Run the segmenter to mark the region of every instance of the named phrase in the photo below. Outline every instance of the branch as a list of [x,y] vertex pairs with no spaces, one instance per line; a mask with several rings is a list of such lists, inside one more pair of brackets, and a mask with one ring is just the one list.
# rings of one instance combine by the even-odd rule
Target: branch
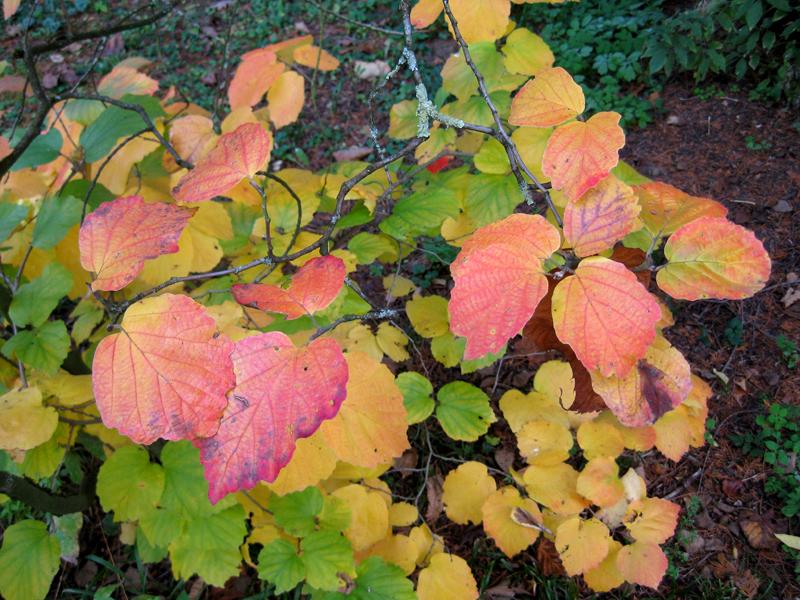
[[320,328],[313,334],[309,337],[309,342],[334,329],[345,322],[358,321],[390,319],[404,312],[402,309],[390,309],[386,308],[374,311],[371,311],[361,315],[346,315],[337,319],[328,325]]
[[[126,22],[128,18],[141,11],[144,7],[137,8],[115,24],[105,28],[74,33],[60,34],[51,41],[35,45],[30,48],[31,55],[36,56],[62,48],[76,42],[105,37],[115,33],[119,33],[152,24],[159,20],[171,12],[175,6],[171,3],[167,3],[163,9],[149,17],[134,21]],[[24,57],[24,49],[16,49],[13,55],[14,59]]]
[[404,36],[403,32],[385,28],[356,20],[341,14],[333,10],[327,8],[314,0],[307,0],[307,2],[319,10],[331,15],[340,20],[350,23],[354,25],[388,35],[399,36]]
[[563,226],[562,220],[553,202],[547,189],[533,174],[524,163],[513,141],[505,129],[496,107],[490,97],[484,78],[472,59],[468,46],[461,33],[456,20],[451,10],[449,0],[442,0],[444,9],[453,31],[455,37],[467,63],[477,80],[480,93],[489,108],[496,126],[494,136],[504,147],[508,155],[512,171],[516,178],[523,194],[528,202],[532,203],[527,182],[520,171],[527,175],[540,192],[544,194],[547,204],[559,226]]
[[57,516],[73,513],[81,512],[90,507],[95,495],[95,489],[96,475],[92,472],[85,475],[78,494],[67,496],[57,495],[25,478],[6,472],[0,472],[0,492],[23,502],[35,510]]

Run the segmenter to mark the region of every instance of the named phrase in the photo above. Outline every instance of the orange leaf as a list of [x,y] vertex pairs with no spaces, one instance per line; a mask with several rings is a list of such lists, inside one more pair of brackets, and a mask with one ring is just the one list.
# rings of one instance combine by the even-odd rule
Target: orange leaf
[[270,87],[285,70],[285,66],[277,61],[277,55],[275,51],[269,48],[261,48],[249,52],[242,56],[242,60],[236,70],[228,90],[228,98],[232,110],[241,107],[252,107],[259,102]]
[[96,275],[91,288],[95,290],[113,291],[121,289],[134,280],[143,268],[145,260],[179,251],[178,240],[189,219],[198,209],[180,207],[163,203],[147,203],[139,196],[128,196],[104,203],[86,217],[79,234],[80,263],[84,269]]
[[662,290],[674,298],[692,300],[713,298],[720,299],[741,299],[751,296],[763,288],[770,276],[771,262],[761,241],[750,231],[723,218],[713,217],[701,217],[678,229],[669,239],[663,251],[668,263],[657,272],[657,283]]
[[255,307],[261,310],[285,314],[288,319],[294,319],[323,309],[331,304],[343,286],[346,270],[344,263],[340,258],[330,255],[314,258],[306,263],[294,276],[288,290],[274,285],[262,284],[237,284],[232,287],[233,297],[241,304]]
[[244,338],[237,342],[231,356],[236,377],[236,382],[218,430],[213,436],[195,442],[200,449],[206,477],[210,483],[209,498],[214,503],[230,492],[254,487],[261,480],[272,482],[292,457],[297,439],[307,437],[314,433],[323,421],[336,415],[345,397],[348,378],[348,367],[338,344],[332,339],[318,339],[304,347],[296,348],[285,334],[277,331]]
[[5,20],[9,20],[16,12],[21,4],[21,0],[3,0],[3,14]]
[[600,521],[594,518],[584,520],[576,515],[563,522],[556,530],[555,544],[566,571],[569,575],[576,575],[598,566],[608,553],[610,537],[608,528]]
[[300,65],[323,71],[331,71],[336,69],[340,63],[336,58],[326,51],[313,45],[304,45],[295,49],[292,55],[294,61]]
[[527,82],[513,99],[508,123],[517,126],[548,127],[561,124],[581,114],[585,108],[585,101],[582,89],[561,66],[540,71],[534,79]]
[[668,184],[660,182],[649,182],[634,187],[642,209],[641,218],[650,232],[657,235],[669,235],[684,225],[702,216],[725,217],[728,211],[722,204],[711,199],[692,196]]
[[427,27],[433,23],[443,11],[443,5],[441,0],[419,0],[410,11],[410,19],[412,24],[415,28],[420,29]]
[[621,422],[628,427],[638,427],[651,424],[657,419],[677,406],[688,396],[692,383],[689,365],[681,353],[659,335],[648,349],[644,358],[624,377],[609,376],[605,377],[597,373],[592,373],[592,383],[594,388]]
[[540,530],[534,526],[542,524],[542,516],[538,506],[530,498],[522,498],[517,489],[511,486],[504,486],[489,496],[483,504],[482,509],[484,531],[493,539],[500,550],[510,558],[529,547],[538,538]]
[[585,122],[571,122],[556,128],[549,139],[544,153],[542,167],[543,173],[549,177],[554,188],[562,191],[571,200],[577,199],[606,176],[619,161],[619,151],[625,144],[624,132],[619,126],[620,115],[612,112],[602,112],[596,114]]
[[640,542],[660,544],[665,542],[674,534],[677,524],[680,507],[676,504],[662,498],[645,498],[632,502],[628,507],[624,521],[626,526],[635,540]]
[[560,282],[555,288],[552,298],[552,315],[556,333],[561,341],[570,345],[583,365],[590,370],[598,370],[604,375],[625,376],[645,353],[656,334],[655,324],[660,320],[661,311],[657,301],[638,281],[636,276],[619,263],[602,257],[589,257],[581,261],[574,274]]
[[626,581],[649,587],[653,589],[657,589],[666,571],[668,564],[668,559],[661,549],[657,544],[638,542],[620,548],[617,557],[617,567]]
[[305,98],[303,77],[294,71],[288,71],[280,75],[270,88],[267,95],[270,119],[277,129],[281,128],[296,121],[303,107]]
[[206,155],[190,172],[184,175],[172,192],[175,199],[180,202],[198,202],[208,200],[215,196],[227,193],[245,178],[253,177],[257,171],[268,163],[272,147],[272,135],[259,123],[244,123],[233,131],[221,136],[213,150]]
[[234,347],[226,336],[218,334],[214,320],[203,307],[187,296],[165,294],[140,301],[128,309],[120,325],[121,332],[105,338],[100,342],[94,355],[92,379],[96,402],[105,426],[117,429],[137,443],[150,444],[159,438],[178,440],[212,435],[217,429],[220,417],[227,404],[226,394],[236,383],[230,355]]
[[582,257],[598,253],[611,247],[617,242],[636,229],[638,216],[640,209],[632,189],[611,174],[576,200],[568,203],[563,215],[565,239],[572,246],[577,256]]
[[452,332],[467,339],[464,358],[468,360],[498,351],[512,337],[519,333],[549,288],[541,262],[561,246],[559,232],[540,215],[514,214],[500,221],[478,229],[464,244],[460,253],[450,267],[455,283],[449,306]]
[[579,475],[577,481],[577,492],[589,500],[594,504],[603,508],[612,506],[620,500],[624,494],[623,484],[619,476],[619,469],[614,458],[610,457],[598,457],[590,460]]
[[171,123],[169,135],[170,140],[178,154],[185,160],[195,164],[201,160],[215,145],[217,138],[211,119],[201,115],[188,115],[175,120]]

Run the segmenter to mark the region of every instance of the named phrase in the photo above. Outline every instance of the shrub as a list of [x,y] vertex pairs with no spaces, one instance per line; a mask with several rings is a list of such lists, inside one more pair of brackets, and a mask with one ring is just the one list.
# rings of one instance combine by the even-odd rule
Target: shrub
[[[749,297],[769,278],[770,259],[753,233],[729,221],[724,205],[643,177],[617,158],[625,139],[618,113],[600,111],[587,119],[585,94],[540,38],[524,28],[509,28],[510,2],[499,0],[476,12],[468,0],[421,1],[411,10],[401,1],[407,43],[389,78],[411,77],[416,93],[392,106],[388,134],[401,148],[390,155],[379,131],[371,135],[378,161],[340,161],[321,171],[269,168],[275,133],[303,114],[307,69],[337,70],[338,60],[306,35],[252,50],[241,58],[227,90],[231,110],[217,130],[206,112],[166,92],[133,59],[117,65],[96,83],[97,92],[50,94],[40,85],[31,52],[46,52],[41,44],[22,49],[39,108],[13,147],[3,138],[1,226],[4,395],[0,397],[1,490],[35,510],[6,529],[0,556],[0,592],[10,600],[44,597],[63,557],[74,559],[82,512],[97,498],[141,563],[169,560],[176,579],[198,576],[219,587],[247,562],[275,594],[299,588],[316,599],[373,594],[400,599],[418,598],[478,598],[478,585],[468,565],[437,532],[441,512],[456,525],[480,525],[498,550],[511,559],[537,543],[554,547],[566,571],[601,592],[629,582],[657,589],[668,566],[662,546],[674,533],[680,507],[648,494],[638,454],[655,448],[673,461],[703,443],[710,390],[664,336],[673,318],[658,293],[680,300]],[[410,28],[434,24],[444,9],[459,48],[442,69],[442,89],[434,94],[423,82]],[[480,371],[529,357],[543,358],[531,382],[499,393]],[[486,456],[502,435],[517,445],[505,458]],[[439,270],[433,279],[413,267],[422,255]]]

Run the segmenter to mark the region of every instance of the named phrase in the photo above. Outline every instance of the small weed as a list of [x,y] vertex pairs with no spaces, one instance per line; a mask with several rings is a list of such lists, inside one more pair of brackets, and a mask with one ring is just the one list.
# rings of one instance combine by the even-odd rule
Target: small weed
[[724,330],[724,336],[729,345],[735,347],[740,346],[743,342],[743,322],[738,316],[731,319]]
[[744,453],[760,458],[772,469],[765,483],[765,492],[776,497],[783,503],[782,511],[788,518],[800,514],[800,474],[798,473],[797,458],[800,451],[800,406],[776,404],[771,405],[767,414],[758,416],[755,420],[758,431],[732,436],[733,443],[741,448]]
[[776,337],[776,343],[788,368],[790,369],[794,369],[800,361],[800,350],[799,350],[796,342],[781,334]]
[[714,85],[707,86],[698,86],[694,88],[693,92],[696,97],[704,101],[707,101],[714,98],[722,98],[726,95],[720,88]]
[[753,135],[749,135],[745,137],[745,144],[748,149],[754,151],[764,151],[770,149],[773,145],[766,140],[762,141],[758,141]]

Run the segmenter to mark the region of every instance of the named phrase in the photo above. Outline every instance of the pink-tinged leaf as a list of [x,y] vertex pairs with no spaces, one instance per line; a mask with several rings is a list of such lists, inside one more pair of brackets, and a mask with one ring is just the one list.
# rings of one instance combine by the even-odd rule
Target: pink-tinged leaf
[[159,86],[157,81],[131,67],[117,65],[107,74],[102,78],[98,84],[98,92],[103,95],[118,99],[122,98],[125,94],[142,95],[151,95],[157,91]]
[[657,336],[642,359],[637,362],[636,367],[623,377],[611,376],[605,377],[596,372],[591,372],[592,387],[603,399],[606,404],[623,424],[629,427],[639,427],[653,423],[660,417],[682,403],[687,397],[692,387],[690,367],[683,355],[661,336]]
[[218,430],[212,437],[196,440],[209,484],[209,499],[215,503],[228,493],[253,487],[260,481],[274,481],[280,471],[291,459],[297,439],[307,437],[314,433],[323,421],[336,415],[346,395],[348,368],[340,348],[334,340],[325,338],[316,340],[304,347],[296,348],[285,334],[277,331],[245,338],[236,343],[232,356],[236,377],[236,383]]
[[642,285],[633,273],[620,263],[603,257],[590,257],[582,260],[573,275],[562,280],[555,288],[552,299],[552,313],[555,332],[561,341],[571,346],[581,363],[589,370],[598,370],[602,375],[624,377],[645,354],[656,335],[656,323],[660,320],[661,312],[658,302]]
[[93,290],[112,291],[121,289],[134,280],[143,269],[144,261],[165,254],[175,253],[179,250],[178,241],[190,217],[196,212],[195,208],[180,207],[164,203],[148,203],[138,196],[128,196],[102,204],[86,218],[79,232],[80,265],[87,271],[94,273],[96,277],[92,284]]
[[3,0],[3,12],[5,20],[9,20],[17,11],[21,3],[21,0]]
[[565,238],[572,247],[577,256],[582,257],[598,253],[612,247],[617,242],[636,229],[640,207],[632,189],[611,174],[576,200],[568,203],[563,216]]
[[293,276],[291,284],[287,289],[267,284],[237,284],[232,287],[233,297],[242,305],[253,306],[261,310],[285,314],[288,319],[293,319],[322,310],[331,304],[343,286],[346,270],[345,264],[340,258],[329,255],[315,258],[309,261]]
[[693,300],[713,298],[718,299],[742,299],[751,296],[763,288],[770,276],[771,261],[761,241],[756,238],[753,232],[723,218],[713,217],[701,217],[681,227],[669,239],[663,251],[668,263],[657,272],[657,283],[664,292],[677,299]]
[[635,186],[634,190],[638,197],[642,208],[641,217],[645,225],[652,234],[668,236],[684,225],[702,216],[725,217],[728,211],[723,205],[718,202],[708,198],[692,196],[668,184],[654,181]]
[[606,177],[619,160],[619,151],[625,144],[624,132],[619,125],[620,115],[612,112],[602,112],[596,114],[585,122],[575,121],[557,127],[548,140],[543,157],[542,170],[545,175],[551,178],[551,183],[554,188],[563,192],[571,200],[577,200],[589,189]]
[[285,70],[283,63],[279,63],[275,48],[267,47],[251,51],[243,55],[229,86],[228,97],[231,109],[254,106],[261,100],[270,87]]
[[233,344],[217,331],[215,321],[202,306],[187,296],[164,294],[140,301],[129,308],[120,324],[121,332],[104,338],[98,346],[94,356],[92,377],[95,398],[104,424],[119,431],[137,443],[150,444],[159,438],[178,440],[212,435],[217,429],[220,417],[227,404],[226,394],[236,384],[231,356]]
[[584,95],[582,89],[572,78],[567,71],[560,67],[556,67],[539,72],[535,78],[526,83],[512,101],[509,123],[516,126],[547,127],[558,125],[576,117],[583,112],[585,105]]
[[215,147],[190,171],[183,177],[172,191],[175,199],[180,202],[201,202],[230,191],[245,178],[252,177],[268,163],[272,147],[272,136],[260,123],[243,123],[233,131],[220,137]]
[[449,306],[451,331],[466,338],[465,359],[469,360],[499,351],[508,340],[520,332],[548,290],[547,280],[543,272],[542,262],[560,247],[559,232],[540,215],[514,214],[500,221],[478,229],[463,245],[461,252],[451,266],[455,286],[452,291]]

